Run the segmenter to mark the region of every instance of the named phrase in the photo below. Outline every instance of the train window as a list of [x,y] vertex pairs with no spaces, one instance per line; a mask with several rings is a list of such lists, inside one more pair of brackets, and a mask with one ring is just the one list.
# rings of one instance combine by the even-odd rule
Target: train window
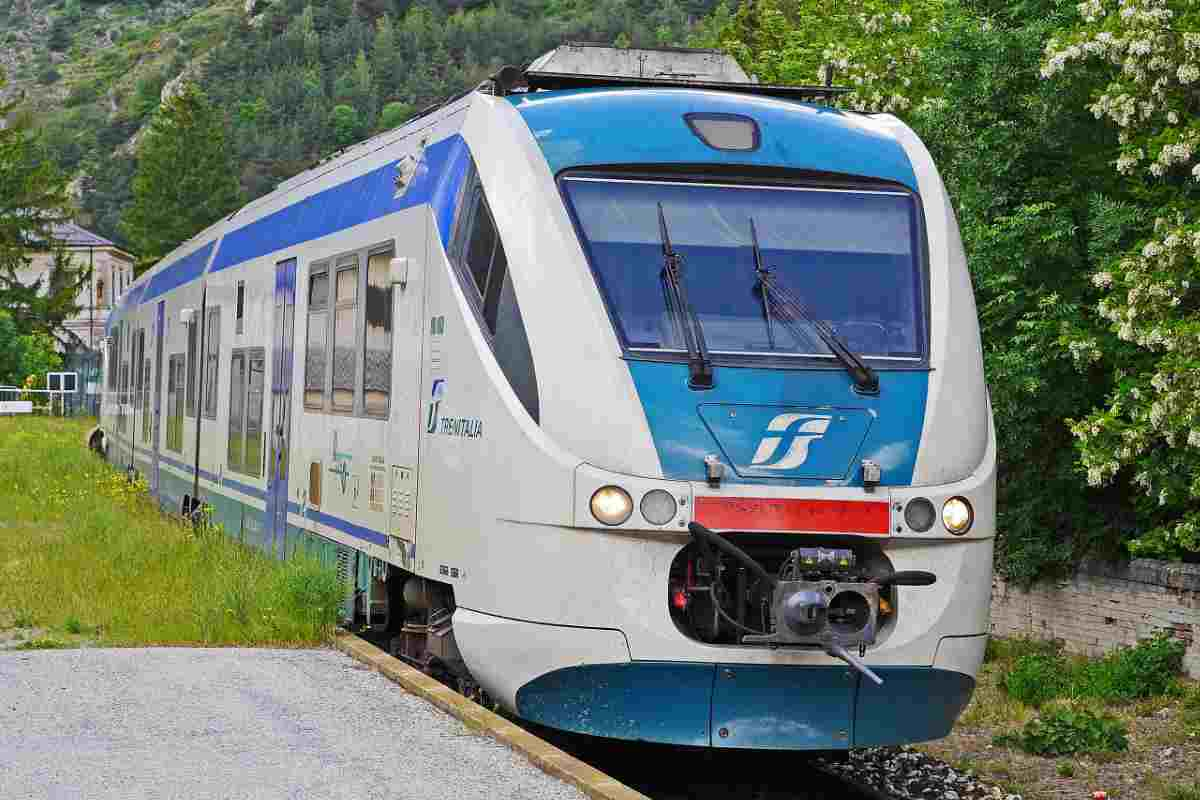
[[245,292],[245,281],[239,281],[237,284],[235,320],[235,334],[241,334],[244,332],[244,314]]
[[264,451],[262,421],[264,403],[265,369],[265,354],[263,349],[254,349],[248,354],[247,367],[247,389],[244,460],[246,474],[261,477]]
[[364,410],[367,415],[388,416],[391,380],[392,342],[392,289],[389,277],[389,265],[394,253],[394,249],[388,249],[370,253],[367,264],[367,276],[364,303]]
[[185,384],[185,354],[176,354],[169,357],[167,396],[167,422],[165,442],[166,448],[177,452],[182,452],[183,431],[183,407]]
[[356,326],[359,274],[357,256],[351,256],[338,263],[336,274],[334,318],[332,348],[332,384],[331,403],[333,410],[352,411],[354,407],[357,369]]
[[116,372],[118,372],[118,366],[116,366],[116,335],[108,337],[108,358],[105,366],[108,370],[106,377],[106,382],[108,386],[108,392],[116,391]]
[[472,188],[467,194],[467,207],[462,209],[451,247],[465,289],[489,338],[496,359],[518,398],[536,423],[539,419],[539,404],[535,372],[528,341],[508,266],[505,251],[481,185],[472,165]]
[[228,427],[227,463],[229,470],[261,478],[263,446],[262,422],[265,363],[264,351],[261,347],[248,350],[235,350],[231,356],[231,370],[230,407]]
[[[150,359],[148,357],[143,359],[142,396],[142,439],[144,443],[150,443],[152,430],[151,399],[152,376]],[[144,350],[144,331],[143,333],[143,352]]]
[[220,339],[220,307],[208,309],[206,322],[207,328],[205,333],[203,389],[203,414],[206,419],[217,419]]
[[308,301],[308,324],[305,366],[305,380],[304,405],[309,408],[322,409],[324,405],[327,317],[329,279],[327,265],[312,265],[310,271]]
[[196,417],[196,389],[198,328],[195,318],[187,323],[186,386],[186,415],[190,417]]
[[230,400],[228,420],[227,464],[230,471],[243,472],[243,459],[245,399],[245,354],[236,350],[231,357],[230,384]]

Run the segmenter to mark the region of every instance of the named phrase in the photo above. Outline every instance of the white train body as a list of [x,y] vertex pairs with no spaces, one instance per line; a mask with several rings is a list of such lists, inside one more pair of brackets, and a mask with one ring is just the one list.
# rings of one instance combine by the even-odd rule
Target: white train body
[[[995,449],[971,285],[951,206],[927,150],[901,121],[767,98],[689,89],[605,89],[496,96],[478,91],[347,151],[211,227],[138,279],[112,321],[101,425],[108,459],[144,472],[165,508],[177,510],[191,497],[198,443],[199,493],[229,533],[283,556],[299,550],[357,556],[360,588],[381,600],[379,579],[426,578],[453,599],[453,638],[472,677],[504,706],[538,723],[603,736],[715,747],[822,749],[913,741],[943,736],[969,698],[987,638],[994,529]],[[710,329],[713,389],[691,389],[686,353],[632,340],[622,306],[604,293],[591,247],[627,224],[632,249],[655,253],[641,268],[656,282],[663,264],[652,207],[619,205],[620,192],[672,191],[678,183],[720,192],[800,190],[882,198],[914,208],[915,349],[909,356],[863,356],[879,375],[878,395],[863,395],[833,358],[726,352],[718,319]],[[891,569],[934,572],[933,586],[900,588],[862,660],[885,681],[880,687],[819,648],[752,645],[691,630],[687,614],[704,603],[684,552],[693,520],[738,541],[789,547],[844,546]],[[717,150],[688,126],[684,113],[756,121],[755,150]],[[951,535],[939,517],[923,533],[908,527],[906,504],[920,496],[940,510],[950,497],[966,499],[974,515],[964,535]],[[633,501],[627,521],[606,526],[592,514],[592,495],[603,486],[621,486]],[[833,457],[818,475],[779,456],[799,438],[798,418],[819,420],[804,434],[808,464]],[[677,509],[663,525],[644,519],[640,499],[655,488],[668,491]],[[706,226],[690,224],[669,201],[666,214],[685,260]],[[705,327],[722,277],[714,269],[712,287],[687,274]],[[480,187],[502,247],[485,260],[486,221],[471,225]],[[190,355],[188,316],[197,321],[213,320],[204,347],[215,360]],[[770,207],[757,221],[768,259],[774,256]],[[187,402],[196,361],[206,364],[200,396]],[[880,466],[878,485],[864,484],[861,461]],[[725,467],[718,483],[707,480],[706,455]],[[508,279],[487,287],[488,264],[496,276],[505,257]],[[795,225],[820,240],[824,221]],[[862,251],[878,233],[867,220]],[[376,323],[390,311],[390,333]]]

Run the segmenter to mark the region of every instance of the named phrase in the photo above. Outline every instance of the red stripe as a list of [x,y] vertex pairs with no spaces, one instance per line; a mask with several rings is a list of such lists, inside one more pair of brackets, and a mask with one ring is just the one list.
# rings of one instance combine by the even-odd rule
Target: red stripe
[[700,496],[695,499],[695,520],[709,528],[728,530],[757,531],[764,530],[888,534],[890,521],[888,502],[735,497],[716,497]]

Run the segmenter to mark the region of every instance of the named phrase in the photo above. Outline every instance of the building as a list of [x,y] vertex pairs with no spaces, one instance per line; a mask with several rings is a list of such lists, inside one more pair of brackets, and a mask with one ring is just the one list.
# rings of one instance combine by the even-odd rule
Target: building
[[[85,349],[97,351],[104,336],[105,324],[113,305],[134,279],[134,256],[112,242],[73,223],[63,223],[53,226],[52,235],[65,249],[73,264],[88,278],[77,296],[76,303],[80,309],[78,314],[66,322],[67,329],[76,335]],[[20,279],[27,282],[42,274],[48,282],[53,266],[53,254],[49,252],[34,252],[30,254],[30,264],[20,273]]]

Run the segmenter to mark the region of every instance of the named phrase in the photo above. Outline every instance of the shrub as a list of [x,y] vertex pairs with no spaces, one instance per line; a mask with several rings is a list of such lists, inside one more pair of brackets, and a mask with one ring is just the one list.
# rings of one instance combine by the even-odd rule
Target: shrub
[[1112,701],[1127,701],[1165,694],[1172,687],[1181,668],[1185,647],[1184,643],[1165,634],[1161,634],[1132,648],[1124,648],[1110,654],[1100,661],[1090,662],[1083,666],[1074,677],[1074,693],[1079,696],[1092,697]]
[[1108,715],[1096,715],[1089,711],[1060,708],[1046,713],[1026,724],[1020,733],[1003,735],[996,738],[996,743],[1008,746],[1014,745],[1031,754],[1046,756],[1067,755],[1080,752],[1110,752],[1127,750],[1128,742],[1125,726],[1120,720]]
[[44,85],[50,85],[58,81],[61,77],[61,75],[54,66],[48,66],[38,72],[37,80]]
[[1053,654],[1029,654],[1018,657],[1011,669],[1003,676],[1003,685],[1009,695],[1030,706],[1037,707],[1065,693],[1070,686],[1070,675],[1069,666],[1063,657]]

